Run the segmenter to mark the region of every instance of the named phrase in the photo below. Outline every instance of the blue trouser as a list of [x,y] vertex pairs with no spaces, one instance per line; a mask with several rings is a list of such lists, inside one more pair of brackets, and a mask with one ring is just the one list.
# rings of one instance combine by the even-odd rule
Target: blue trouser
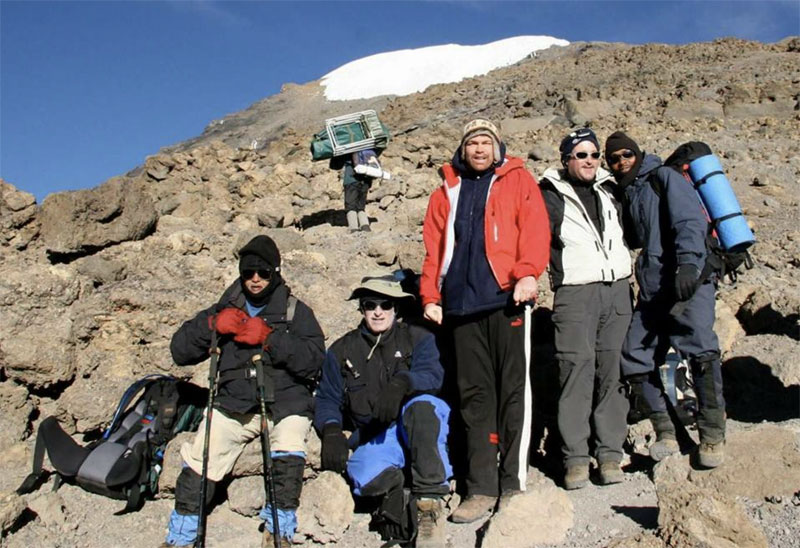
[[391,423],[387,429],[355,449],[347,464],[347,472],[353,483],[355,494],[361,496],[379,496],[404,483],[405,477],[404,470],[408,465],[411,476],[411,491],[419,496],[439,496],[449,493],[448,480],[452,474],[446,443],[449,430],[448,423],[450,408],[442,399],[429,395],[420,395],[409,400],[402,408],[398,420]]
[[621,368],[624,377],[638,376],[642,381],[642,394],[648,407],[655,413],[667,412],[666,399],[655,365],[663,361],[670,346],[690,363],[699,405],[698,426],[702,440],[715,443],[724,439],[724,403],[719,344],[713,328],[715,317],[715,287],[713,283],[707,282],[700,286],[688,302],[684,311],[678,317],[668,314],[673,302],[660,295],[648,300],[640,294],[622,352]]

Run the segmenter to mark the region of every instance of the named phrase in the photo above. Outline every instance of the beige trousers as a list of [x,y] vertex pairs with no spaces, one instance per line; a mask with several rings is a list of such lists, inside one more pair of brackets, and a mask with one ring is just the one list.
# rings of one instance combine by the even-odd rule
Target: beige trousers
[[[223,412],[215,408],[212,415],[209,443],[208,478],[212,481],[219,481],[232,471],[236,461],[242,452],[246,444],[260,435],[261,417],[259,413],[238,414]],[[284,418],[276,424],[268,419],[270,446],[271,452],[306,452],[306,439],[311,423],[310,419],[297,415],[291,415]],[[181,455],[188,466],[200,476],[202,472],[202,463],[206,420],[205,416],[200,424],[196,435],[192,443],[184,443],[181,448]]]

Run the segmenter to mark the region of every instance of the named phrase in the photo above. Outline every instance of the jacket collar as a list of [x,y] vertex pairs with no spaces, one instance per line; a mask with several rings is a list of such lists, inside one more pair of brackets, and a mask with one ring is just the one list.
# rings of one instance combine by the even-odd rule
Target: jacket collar
[[[280,315],[285,314],[288,302],[289,289],[281,279],[274,289],[270,297],[259,314],[260,316],[267,315]],[[232,306],[246,311],[246,298],[241,286],[241,281],[237,278],[225,291],[219,301],[219,306],[226,307]]]

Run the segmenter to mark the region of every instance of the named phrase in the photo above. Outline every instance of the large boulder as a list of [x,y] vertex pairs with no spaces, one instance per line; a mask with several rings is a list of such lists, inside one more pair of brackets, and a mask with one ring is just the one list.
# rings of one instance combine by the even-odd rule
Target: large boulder
[[35,197],[31,194],[17,189],[12,185],[7,183],[0,179],[0,245],[11,245],[18,249],[24,249],[38,233],[38,225],[34,222],[37,211]]
[[800,488],[800,453],[798,449],[799,438],[797,432],[787,428],[769,424],[758,424],[747,430],[728,434],[726,444],[727,459],[725,464],[711,471],[690,471],[689,475],[691,482],[701,488],[732,497],[745,497],[755,500],[762,500],[772,497],[784,497],[789,498]]
[[687,458],[672,457],[664,460],[655,468],[654,479],[659,506],[658,533],[668,546],[685,547],[705,546],[724,548],[736,548],[742,546],[757,548],[767,548],[768,544],[764,532],[749,519],[743,506],[736,498],[711,488],[706,488],[690,480],[691,469]]
[[0,407],[3,411],[0,415],[0,451],[4,451],[25,438],[30,428],[30,420],[35,408],[26,388],[11,381],[0,382]]
[[124,177],[116,177],[93,189],[51,194],[44,200],[40,214],[41,232],[48,250],[56,254],[86,253],[125,241],[139,240],[151,232],[157,219],[155,207],[143,183],[132,181]]
[[338,541],[353,521],[354,503],[349,487],[341,475],[330,471],[321,473],[318,477],[304,483],[300,506],[297,511],[298,523],[298,533],[310,538],[315,542],[324,544]]
[[530,481],[527,491],[511,498],[507,505],[491,518],[482,544],[482,548],[523,548],[536,544],[561,544],[574,522],[574,511],[572,502],[563,490],[559,488],[550,480],[545,478],[539,471],[532,475],[534,481]]

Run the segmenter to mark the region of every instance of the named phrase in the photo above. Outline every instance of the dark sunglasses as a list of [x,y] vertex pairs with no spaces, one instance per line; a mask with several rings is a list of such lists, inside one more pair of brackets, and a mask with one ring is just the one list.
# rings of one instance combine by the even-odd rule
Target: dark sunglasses
[[608,157],[609,165],[615,164],[622,160],[623,158],[627,159],[631,159],[635,156],[635,152],[628,150],[618,153],[610,154]]
[[249,280],[253,278],[256,272],[260,278],[266,280],[270,279],[272,271],[268,269],[259,269],[255,270],[251,269],[245,269],[247,270],[242,270],[241,275],[243,280]]
[[598,152],[594,152],[590,153],[586,152],[578,152],[573,154],[572,155],[571,157],[576,159],[583,160],[591,156],[591,158],[595,159],[595,160],[600,158],[602,153]]
[[384,311],[389,311],[393,310],[395,305],[393,301],[389,300],[383,300],[379,301],[373,300],[361,300],[361,306],[364,311],[373,311],[380,307]]

